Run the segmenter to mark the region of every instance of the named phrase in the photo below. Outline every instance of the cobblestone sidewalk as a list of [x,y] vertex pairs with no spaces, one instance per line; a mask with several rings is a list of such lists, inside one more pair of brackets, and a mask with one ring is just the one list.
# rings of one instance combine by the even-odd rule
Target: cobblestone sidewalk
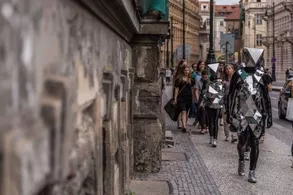
[[[155,174],[142,174],[136,175],[136,179],[145,180],[167,180],[171,184],[173,195],[216,195],[221,194],[213,178],[209,172],[204,162],[196,148],[194,146],[190,138],[187,133],[183,133],[177,129],[176,124],[167,117],[166,118],[166,130],[172,131],[175,144],[174,148],[170,149],[166,149],[168,151],[185,153],[187,156],[187,161],[162,161],[162,168],[160,172]],[[165,93],[164,98],[164,103],[168,99],[167,95]],[[166,91],[168,92],[168,88]]]
[[188,134],[184,134],[176,129],[176,127],[172,126],[168,126],[168,130],[172,130],[175,142],[175,146],[171,149],[175,152],[181,152],[186,154],[189,160],[185,161],[162,161],[162,168],[160,172],[155,174],[145,174],[137,175],[136,179],[147,180],[168,180],[172,185],[172,190],[174,195],[197,195],[201,194],[208,195],[212,195],[221,194],[214,180],[206,167],[204,162],[188,136]]

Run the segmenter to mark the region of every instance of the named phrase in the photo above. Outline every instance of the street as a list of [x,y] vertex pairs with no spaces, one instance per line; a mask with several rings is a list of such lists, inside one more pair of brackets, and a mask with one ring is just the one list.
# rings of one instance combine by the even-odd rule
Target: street
[[270,93],[271,101],[272,105],[273,121],[275,128],[276,129],[267,129],[267,132],[275,137],[281,141],[289,146],[291,146],[292,142],[292,124],[290,121],[279,119],[278,114],[278,103],[279,93],[278,91],[274,91]]
[[[184,154],[189,157],[187,161],[175,158],[173,160],[163,161],[161,171],[156,174],[139,175],[136,179],[145,180],[158,180],[169,181],[173,194],[191,195],[200,194],[221,194],[225,195],[238,194],[242,195],[251,194],[255,195],[262,194],[268,195],[273,194],[292,194],[293,190],[292,182],[293,178],[293,171],[290,167],[291,163],[290,149],[292,142],[292,130],[291,123],[287,121],[278,119],[277,106],[278,92],[271,92],[274,126],[267,130],[264,143],[260,145],[260,153],[256,172],[256,176],[259,181],[255,184],[250,184],[247,180],[249,161],[246,161],[246,166],[245,177],[238,176],[237,171],[238,161],[237,144],[224,141],[225,138],[223,128],[219,128],[218,143],[217,148],[212,148],[209,144],[209,134],[201,135],[197,127],[192,126],[193,119],[189,119],[188,124],[188,129],[191,129],[191,136],[187,133],[183,133],[176,128],[176,123],[171,121],[166,114],[166,130],[171,131],[175,142],[174,147],[164,149],[164,153],[175,154]],[[171,96],[172,90],[172,86],[166,86],[164,96],[164,102],[168,101]]]

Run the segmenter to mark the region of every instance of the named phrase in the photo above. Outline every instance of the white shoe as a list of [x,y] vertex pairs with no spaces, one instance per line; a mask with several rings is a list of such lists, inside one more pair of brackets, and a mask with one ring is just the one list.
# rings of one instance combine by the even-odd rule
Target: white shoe
[[217,140],[213,139],[213,144],[212,145],[213,147],[217,147],[216,141]]

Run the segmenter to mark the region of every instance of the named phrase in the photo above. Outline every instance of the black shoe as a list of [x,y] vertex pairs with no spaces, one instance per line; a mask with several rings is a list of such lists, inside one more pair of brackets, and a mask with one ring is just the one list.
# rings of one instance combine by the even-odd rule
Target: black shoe
[[231,143],[234,143],[238,141],[237,137],[233,135],[232,134],[231,138],[232,136]]
[[255,175],[255,171],[254,170],[250,170],[249,173],[248,177],[248,181],[252,183],[256,183],[257,181]]
[[245,174],[245,161],[244,160],[242,161],[239,160],[238,170],[238,174],[241,176],[244,176]]
[[182,132],[185,133],[186,133],[186,128],[182,128]]

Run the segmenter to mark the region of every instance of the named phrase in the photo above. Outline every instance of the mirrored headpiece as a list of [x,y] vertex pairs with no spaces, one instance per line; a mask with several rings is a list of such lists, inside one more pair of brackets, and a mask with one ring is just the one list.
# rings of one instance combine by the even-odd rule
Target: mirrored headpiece
[[213,76],[215,78],[217,78],[218,73],[219,69],[219,63],[215,63],[211,64],[208,64],[209,71],[212,77]]
[[264,65],[264,56],[263,58],[264,53],[264,49],[253,48],[249,48],[245,47],[244,49],[243,47],[242,58],[243,62],[245,65],[245,67],[258,68],[263,67]]

